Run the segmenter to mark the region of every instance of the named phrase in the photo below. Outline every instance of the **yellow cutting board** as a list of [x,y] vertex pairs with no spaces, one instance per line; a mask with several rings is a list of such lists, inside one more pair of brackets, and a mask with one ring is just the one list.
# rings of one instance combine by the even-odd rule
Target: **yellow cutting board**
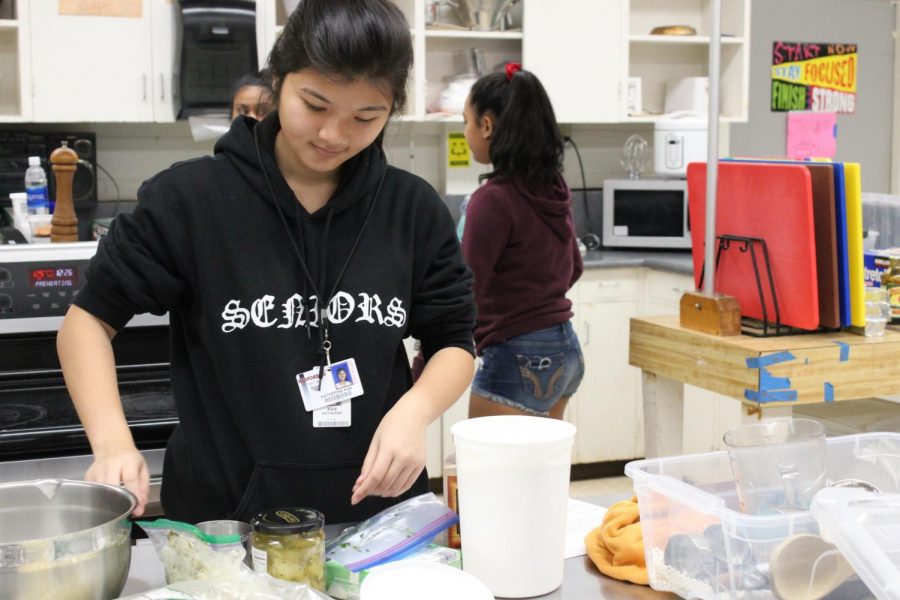
[[847,234],[851,315],[851,324],[856,327],[865,327],[864,272],[861,175],[861,167],[859,163],[844,162],[844,168],[847,224]]

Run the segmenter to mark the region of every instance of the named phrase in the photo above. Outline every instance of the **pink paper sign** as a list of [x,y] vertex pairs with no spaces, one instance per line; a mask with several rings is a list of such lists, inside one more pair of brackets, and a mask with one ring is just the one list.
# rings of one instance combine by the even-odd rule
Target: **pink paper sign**
[[821,158],[834,158],[836,154],[836,137],[837,133],[836,112],[795,112],[788,112],[787,131],[787,156],[794,159]]

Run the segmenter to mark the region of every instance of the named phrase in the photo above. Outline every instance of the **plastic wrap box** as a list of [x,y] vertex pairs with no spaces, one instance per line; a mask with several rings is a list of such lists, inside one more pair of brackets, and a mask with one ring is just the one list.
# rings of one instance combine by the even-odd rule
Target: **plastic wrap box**
[[[656,590],[673,592],[684,598],[719,599],[774,599],[768,579],[770,554],[784,539],[799,533],[819,534],[819,526],[811,511],[786,512],[767,515],[750,515],[739,512],[736,488],[727,452],[719,452],[634,461],[626,465],[625,472],[633,481],[638,500],[650,585]],[[866,433],[827,438],[827,480],[860,479],[875,485],[884,493],[900,492],[900,433]],[[670,540],[677,535],[681,547],[679,552],[666,553]],[[865,585],[857,580],[857,587]]]

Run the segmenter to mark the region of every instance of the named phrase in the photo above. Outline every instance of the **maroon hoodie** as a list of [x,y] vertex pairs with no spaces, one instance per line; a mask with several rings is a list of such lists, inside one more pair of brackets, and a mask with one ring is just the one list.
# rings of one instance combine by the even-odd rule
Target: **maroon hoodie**
[[467,208],[462,246],[464,257],[475,277],[474,288],[478,312],[475,333],[476,348],[479,356],[485,347],[525,333],[535,331],[568,321],[572,317],[571,302],[564,296],[582,273],[583,265],[575,235],[569,189],[560,175],[551,189],[543,190],[528,190],[523,182],[503,177],[492,178],[472,194]]

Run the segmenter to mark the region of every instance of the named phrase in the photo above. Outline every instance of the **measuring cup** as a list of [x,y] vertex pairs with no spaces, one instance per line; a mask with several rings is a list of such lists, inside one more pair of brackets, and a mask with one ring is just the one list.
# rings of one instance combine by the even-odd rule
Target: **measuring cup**
[[724,436],[736,484],[741,512],[749,514],[771,514],[779,512],[808,510],[814,494],[826,484],[826,450],[824,426],[814,420],[785,418],[770,420],[729,430]]

